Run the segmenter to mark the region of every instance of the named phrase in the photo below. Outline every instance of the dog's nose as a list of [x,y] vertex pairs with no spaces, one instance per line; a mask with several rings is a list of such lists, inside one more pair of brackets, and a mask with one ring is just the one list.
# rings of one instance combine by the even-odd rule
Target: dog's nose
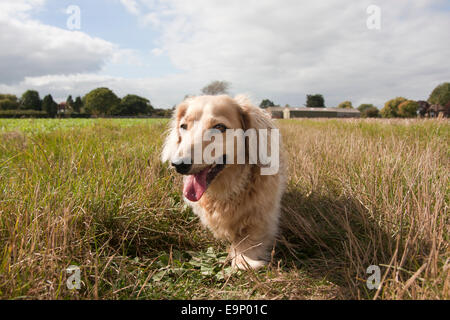
[[192,165],[191,164],[187,164],[180,162],[182,163],[172,163],[172,166],[175,167],[176,171],[181,174],[187,174],[190,170]]

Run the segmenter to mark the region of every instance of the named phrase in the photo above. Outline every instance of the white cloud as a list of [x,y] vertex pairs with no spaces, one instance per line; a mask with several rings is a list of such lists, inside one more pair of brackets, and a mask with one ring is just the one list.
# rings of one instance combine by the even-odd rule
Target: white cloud
[[[157,12],[149,11],[151,12],[143,12],[149,10],[155,9],[155,1],[147,1],[143,0],[139,1],[133,0],[120,0],[121,4],[124,6],[127,11],[133,15],[138,17],[139,23],[142,26],[149,26],[158,27],[160,24],[160,20]],[[162,7],[158,6],[159,10]],[[144,7],[144,10],[141,9]]]
[[161,22],[156,13],[151,12],[140,17],[140,21],[141,25],[145,26],[150,25],[154,27],[159,27],[161,23]]
[[138,7],[138,3],[134,0],[120,0],[120,1],[124,7],[125,7],[127,11],[134,15],[139,15],[140,13],[140,11]]
[[82,96],[93,89],[99,87],[107,87],[113,90],[118,96],[122,97],[128,94],[137,94],[149,98],[154,106],[168,108],[172,106],[183,99],[186,93],[193,93],[197,92],[197,88],[202,85],[201,79],[192,79],[187,75],[171,75],[160,78],[140,78],[132,79],[94,74],[85,74],[57,75],[52,75],[37,77],[30,77],[15,85],[4,85],[0,84],[0,92],[6,92],[19,95],[28,89],[32,88],[39,91],[41,96],[48,94],[52,94],[53,98],[58,101],[64,101],[69,93],[73,96]]
[[3,0],[0,3],[0,17],[14,15],[18,18],[25,18],[29,17],[29,12],[32,10],[43,6],[46,0]]
[[[115,61],[127,61],[132,64],[139,64],[138,54],[132,50],[119,50],[109,42],[70,32],[72,44],[67,39],[65,32],[27,21],[16,22],[18,45],[9,39],[10,46],[16,51],[4,57],[0,51],[0,67],[4,68],[24,59],[23,72],[11,71],[18,78],[28,76],[17,86],[0,86],[0,91],[24,89],[28,86],[34,86],[44,91],[54,90],[60,98],[68,94],[82,94],[97,86],[109,86],[119,94],[136,93],[146,96],[159,106],[169,106],[178,102],[186,94],[195,94],[211,80],[226,80],[231,82],[233,93],[249,92],[256,102],[267,97],[281,104],[302,105],[308,93],[323,93],[328,105],[333,106],[344,100],[352,100],[354,105],[365,102],[381,105],[386,100],[399,95],[414,99],[425,99],[438,83],[450,80],[450,70],[447,62],[450,55],[450,42],[446,41],[450,27],[449,11],[437,9],[446,4],[445,0],[392,1],[385,0],[369,1],[331,0],[310,2],[291,0],[277,2],[266,0],[244,2],[235,0],[223,2],[203,0],[135,0],[120,2],[144,25],[150,25],[162,34],[153,52],[153,58],[166,54],[181,73],[154,78],[127,79],[95,75],[108,55]],[[366,9],[372,3],[382,8],[381,30],[368,30],[366,26]],[[20,1],[31,7],[41,5],[43,1]],[[66,48],[70,45],[81,48],[75,56]],[[53,64],[40,63],[46,56],[56,58]],[[45,35],[53,30],[55,39],[47,39]],[[29,9],[12,9],[24,13]],[[34,38],[46,41],[33,42]],[[0,47],[6,42],[0,39]]]
[[137,50],[129,49],[119,49],[115,50],[111,57],[109,61],[114,64],[119,64],[133,66],[144,66],[145,64],[142,58]]
[[[174,18],[164,26],[163,46],[176,66],[191,74],[202,77],[206,81],[214,79],[224,79],[232,82],[235,90],[250,91],[258,99],[270,97],[284,103],[303,104],[305,93],[323,92],[330,105],[335,105],[343,100],[352,99],[356,104],[369,97],[379,105],[388,98],[399,95],[422,100],[437,83],[450,79],[450,70],[445,68],[450,52],[450,43],[444,40],[450,27],[449,14],[432,9],[444,1],[376,1],[382,10],[382,27],[380,31],[367,30],[366,25],[366,9],[372,1],[331,0],[310,2],[290,1],[277,2],[262,0],[255,2],[229,1],[220,3],[206,0],[187,1],[171,1]],[[282,101],[291,96],[295,101]]]
[[20,81],[27,77],[39,76],[51,74],[65,74],[100,71],[105,62],[118,55],[121,51],[117,46],[107,41],[98,38],[94,38],[82,32],[76,31],[71,31],[43,24],[30,18],[29,13],[33,10],[39,9],[45,1],[31,0],[3,0],[0,4],[0,31],[0,83],[12,83]]
[[161,56],[164,52],[165,51],[160,48],[155,48],[151,50],[151,53],[155,56]]

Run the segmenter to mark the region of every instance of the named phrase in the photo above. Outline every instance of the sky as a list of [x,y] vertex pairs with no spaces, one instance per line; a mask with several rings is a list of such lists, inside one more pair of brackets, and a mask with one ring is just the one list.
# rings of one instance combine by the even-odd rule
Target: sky
[[[446,0],[332,0],[310,1],[287,0],[279,1],[269,0],[249,1],[182,0],[0,0],[0,92],[20,95],[27,89],[39,90],[41,97],[50,93],[57,101],[64,101],[68,95],[81,96],[98,87],[108,87],[121,97],[127,94],[137,94],[147,98],[157,108],[169,108],[178,103],[187,95],[199,95],[202,88],[213,80],[223,80],[231,83],[230,95],[247,94],[256,105],[266,98],[280,105],[304,106],[307,94],[323,94],[327,106],[333,107],[348,99],[355,107],[362,103],[372,103],[381,108],[386,100],[399,96],[423,101],[438,84],[450,81],[450,40],[450,1]],[[367,21],[376,23],[377,28],[368,27]],[[374,4],[379,10],[379,15],[370,9]],[[77,9],[68,13],[68,7]]]

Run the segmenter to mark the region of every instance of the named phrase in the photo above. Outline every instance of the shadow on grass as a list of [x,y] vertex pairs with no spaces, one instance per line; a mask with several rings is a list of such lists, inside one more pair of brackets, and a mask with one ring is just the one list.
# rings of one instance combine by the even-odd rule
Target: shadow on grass
[[[272,265],[276,267],[281,259],[282,271],[300,270],[313,280],[312,284],[328,281],[338,288],[337,298],[371,298],[376,293],[367,289],[366,280],[369,275],[365,272],[370,265],[388,264],[395,250],[395,242],[380,227],[369,210],[353,198],[325,196],[318,192],[305,195],[293,186],[290,186],[282,199],[281,229]],[[104,239],[116,252],[131,257],[145,257],[149,259],[157,258],[163,252],[169,253],[173,250],[183,252],[194,251],[201,254],[211,247],[221,252],[225,250],[226,244],[217,241],[201,227],[200,223],[190,210],[181,210],[168,211],[149,219],[148,215],[143,216],[129,224],[129,216],[125,215],[128,219],[114,219],[103,221],[101,233],[108,235],[108,239]]]
[[395,243],[380,227],[369,210],[354,199],[325,196],[314,192],[308,195],[303,194],[290,185],[284,196],[282,202],[281,230],[277,245],[275,260],[282,260],[284,268],[298,268],[305,271],[312,277],[319,280],[326,280],[338,286],[341,298],[372,298],[376,291],[367,289],[366,280],[370,275],[365,272],[370,265],[387,264],[395,250]]

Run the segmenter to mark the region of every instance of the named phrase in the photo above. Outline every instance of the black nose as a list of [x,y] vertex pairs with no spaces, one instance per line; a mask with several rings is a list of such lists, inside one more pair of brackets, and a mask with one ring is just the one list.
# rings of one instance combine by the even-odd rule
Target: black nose
[[181,174],[187,174],[190,170],[192,165],[190,164],[181,163],[175,164],[177,163],[172,163],[172,166],[174,166],[177,172]]

